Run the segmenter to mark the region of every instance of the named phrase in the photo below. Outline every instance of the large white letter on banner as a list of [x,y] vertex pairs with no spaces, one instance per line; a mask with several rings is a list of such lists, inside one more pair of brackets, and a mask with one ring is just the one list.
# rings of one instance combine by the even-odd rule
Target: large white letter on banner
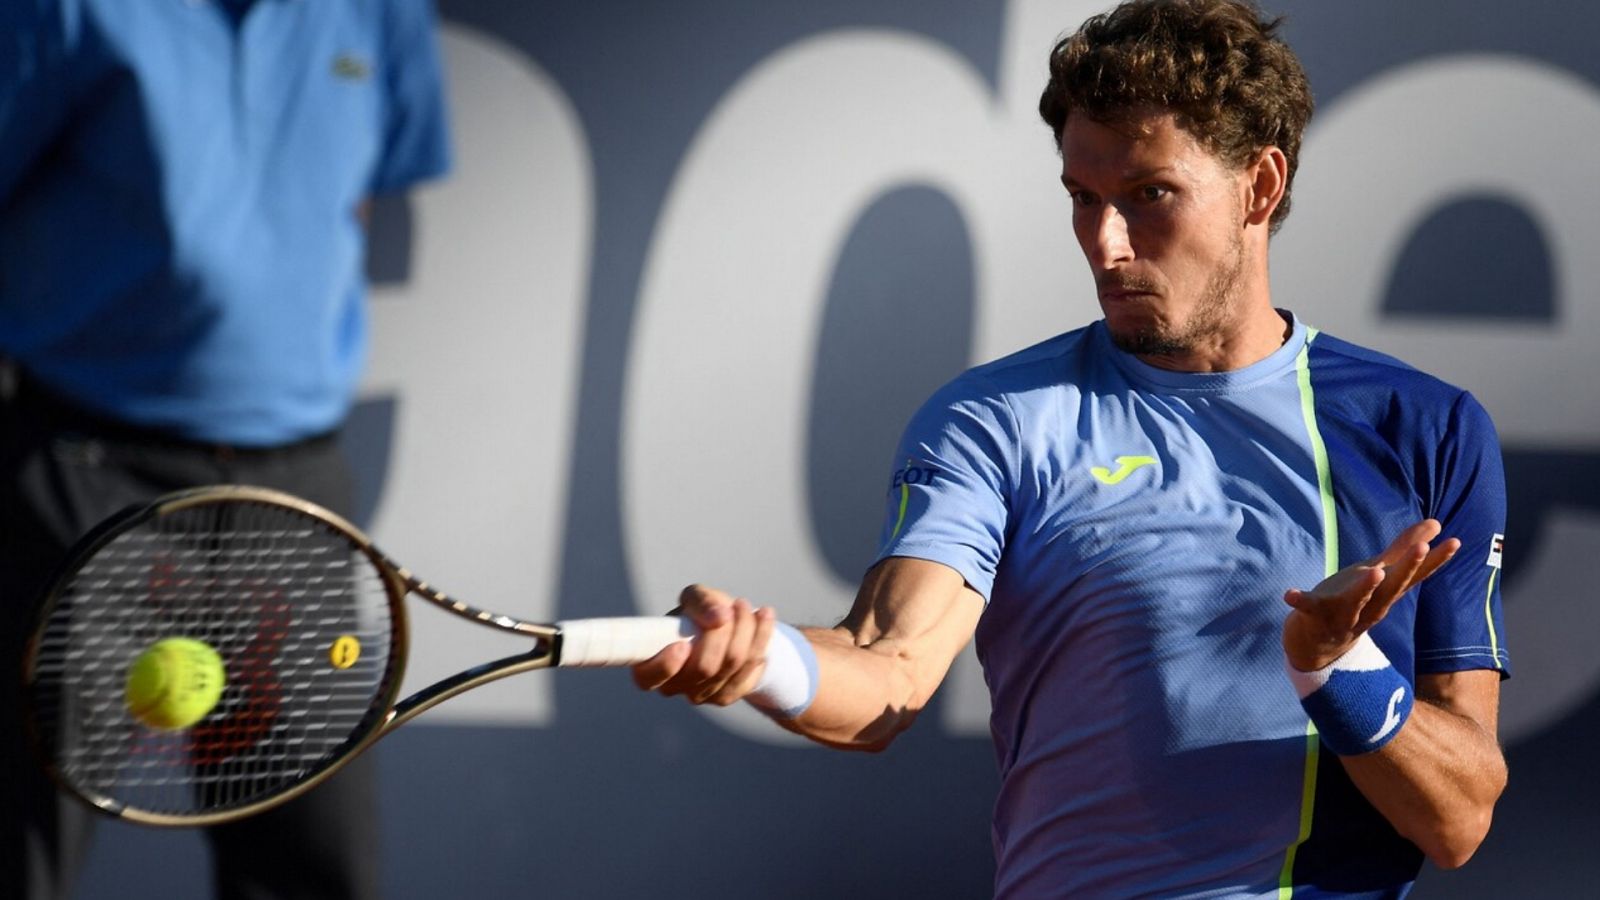
[[[775,607],[789,622],[832,624],[848,609],[854,587],[831,574],[808,529],[804,457],[806,420],[817,336],[836,258],[855,221],[874,200],[897,188],[921,184],[944,192],[963,214],[975,245],[977,320],[973,361],[1017,349],[1096,315],[1090,283],[1082,273],[1050,134],[1035,112],[1054,38],[1096,10],[1094,3],[1019,2],[1010,10],[998,92],[949,49],[919,37],[888,31],[843,31],[806,40],[764,61],[728,94],[695,140],[669,194],[645,271],[626,387],[624,430],[624,519],[640,611],[660,611],[685,583],[706,580]],[[987,697],[969,652],[944,687],[946,726],[960,733],[986,733]],[[746,710],[717,718],[751,737],[777,741],[788,737]]]
[[[393,556],[471,603],[537,621],[555,619],[555,582],[558,578],[585,294],[591,255],[593,194],[590,156],[579,121],[564,93],[520,52],[467,29],[448,25],[443,33],[456,166],[448,179],[415,195],[417,234],[410,282],[374,292],[373,352],[364,391],[398,397],[391,470],[374,528],[376,540]],[[413,629],[433,632],[415,643],[405,688],[419,687],[481,661],[526,649],[526,642],[453,621],[433,628],[445,614],[413,603]],[[430,719],[545,723],[553,716],[553,696],[548,679],[519,679],[467,693],[430,714]]]
[[[1572,149],[1600,146],[1600,91],[1563,70],[1517,57],[1470,55],[1431,60],[1393,70],[1345,95],[1316,121],[1306,140],[1292,215],[1273,246],[1273,279],[1275,299],[1333,334],[1387,352],[1473,392],[1492,414],[1504,444],[1518,449],[1600,453],[1600,391],[1595,390],[1600,304],[1586,293],[1600,282],[1600,175],[1593,154]],[[1556,322],[1384,319],[1379,308],[1391,270],[1410,233],[1428,214],[1453,199],[1476,193],[1510,198],[1535,219],[1550,247],[1557,307]],[[1508,742],[1561,718],[1600,689],[1600,658],[1592,650],[1593,636],[1600,632],[1600,609],[1572,561],[1600,543],[1600,518],[1574,510],[1557,510],[1544,524],[1542,539],[1506,596],[1506,629],[1515,675],[1504,687],[1501,733]],[[1535,140],[1554,123],[1559,123],[1561,140]]]

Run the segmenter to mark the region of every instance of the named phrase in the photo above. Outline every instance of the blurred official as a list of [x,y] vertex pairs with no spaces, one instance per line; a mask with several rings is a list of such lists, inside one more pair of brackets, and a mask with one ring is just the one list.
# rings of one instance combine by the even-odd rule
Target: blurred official
[[[0,5],[0,404],[0,663],[15,673],[39,590],[70,544],[98,521],[129,504],[199,483],[240,482],[284,489],[348,515],[354,491],[336,436],[350,407],[367,340],[363,271],[365,203],[446,172],[449,155],[434,12],[428,0],[18,0]],[[378,894],[373,772],[359,765],[280,811],[209,833],[220,897],[373,897]],[[23,740],[18,678],[0,680],[0,897],[66,897],[88,839],[88,813],[57,798]]]

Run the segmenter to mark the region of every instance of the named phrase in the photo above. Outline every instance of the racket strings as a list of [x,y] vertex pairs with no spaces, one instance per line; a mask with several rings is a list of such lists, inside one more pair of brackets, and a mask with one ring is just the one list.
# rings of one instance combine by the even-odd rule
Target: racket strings
[[[62,779],[95,802],[159,815],[197,815],[261,802],[317,773],[377,723],[391,678],[392,607],[381,573],[342,532],[295,508],[236,502],[195,505],[155,516],[117,535],[91,556],[59,590],[50,617],[40,634],[32,679],[37,727]],[[223,659],[227,682],[221,700],[205,718],[185,731],[162,731],[140,723],[124,702],[128,667],[152,642],[169,637],[193,638],[211,644]]]

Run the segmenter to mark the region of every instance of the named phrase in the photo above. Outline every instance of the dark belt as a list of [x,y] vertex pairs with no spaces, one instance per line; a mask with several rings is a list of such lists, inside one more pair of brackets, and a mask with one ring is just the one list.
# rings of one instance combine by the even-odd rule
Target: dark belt
[[192,452],[222,459],[267,459],[292,456],[331,445],[338,440],[338,430],[321,433],[287,443],[262,446],[229,444],[191,439],[160,429],[123,421],[84,408],[42,385],[17,366],[0,361],[0,397],[13,413],[54,432],[68,433],[110,442]]

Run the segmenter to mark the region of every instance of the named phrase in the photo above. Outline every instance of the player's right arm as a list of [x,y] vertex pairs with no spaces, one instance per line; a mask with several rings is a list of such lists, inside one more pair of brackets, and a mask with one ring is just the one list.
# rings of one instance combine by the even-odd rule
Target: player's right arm
[[[864,579],[850,614],[835,628],[801,629],[817,656],[818,683],[814,699],[802,714],[793,718],[775,717],[783,727],[823,744],[843,749],[880,750],[910,725],[943,680],[955,658],[973,635],[985,602],[954,569],[937,562],[893,556],[875,565]],[[684,696],[694,703],[732,704],[747,695],[760,679],[774,615],[771,609],[753,610],[746,601],[698,584],[683,591],[681,608],[703,631],[698,641],[673,645],[634,669],[634,681],[643,689]]]
[[[695,642],[675,644],[633,670],[640,688],[684,697],[693,703],[731,704],[745,698],[767,710],[776,705],[786,711],[772,716],[781,726],[823,744],[843,749],[880,750],[913,722],[947,674],[957,654],[972,639],[1003,552],[1014,484],[1018,483],[1021,431],[1005,391],[988,376],[970,371],[938,390],[913,416],[893,458],[897,467],[886,494],[878,562],[867,572],[849,614],[836,627],[777,631],[772,609],[753,610],[747,601],[697,585],[684,590],[680,605],[701,631]],[[799,663],[807,671],[802,689],[776,691],[768,684],[752,695],[764,674],[789,686],[793,656],[786,647],[776,646],[770,673],[766,665],[768,641],[803,641]]]

